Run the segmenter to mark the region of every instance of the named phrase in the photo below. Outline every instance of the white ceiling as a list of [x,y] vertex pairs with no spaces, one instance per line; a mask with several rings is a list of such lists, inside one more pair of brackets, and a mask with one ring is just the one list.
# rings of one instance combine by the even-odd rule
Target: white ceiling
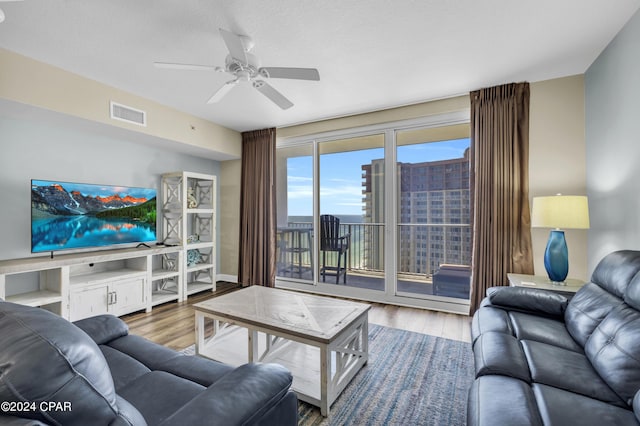
[[[300,123],[405,105],[466,93],[471,90],[514,81],[537,81],[583,73],[640,6],[640,0],[323,0],[26,0],[0,4],[7,18],[0,26],[0,47],[28,56],[240,131]],[[284,112],[248,84],[236,86],[219,104],[209,105],[205,102],[230,76],[224,73],[170,70],[154,68],[153,61],[223,65],[227,50],[217,28],[251,36],[256,44],[252,52],[261,58],[263,66],[312,67],[320,70],[321,82],[271,79],[270,83],[296,105]]]

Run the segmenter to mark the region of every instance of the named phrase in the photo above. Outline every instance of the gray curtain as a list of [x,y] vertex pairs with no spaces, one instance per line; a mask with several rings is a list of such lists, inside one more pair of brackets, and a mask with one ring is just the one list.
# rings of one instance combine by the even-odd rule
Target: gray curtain
[[275,170],[275,158],[276,132],[275,128],[242,132],[241,188],[240,207],[239,265],[238,280],[242,286],[258,285],[273,287],[275,283],[276,223]]
[[475,312],[484,297],[488,287],[508,285],[507,272],[533,274],[533,265],[530,222],[528,175],[529,139],[529,83],[512,83],[471,92],[471,149],[473,205],[472,212],[474,233],[472,255],[471,315]]

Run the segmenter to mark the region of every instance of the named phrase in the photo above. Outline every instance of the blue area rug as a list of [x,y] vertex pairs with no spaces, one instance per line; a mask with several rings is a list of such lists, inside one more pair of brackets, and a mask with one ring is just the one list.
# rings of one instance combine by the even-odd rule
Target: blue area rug
[[318,425],[466,425],[466,408],[468,391],[474,378],[471,344],[438,337],[370,324],[369,329],[369,362],[356,376],[331,407],[329,418],[321,417],[318,407],[299,401],[299,426]]
[[[360,425],[461,426],[466,425],[466,413],[467,397],[474,375],[472,350],[469,343],[386,327],[369,324],[369,361],[345,389],[331,407],[329,418],[322,417],[318,408],[300,401],[298,406],[299,426],[333,425]],[[181,352],[192,356],[195,352],[193,345]]]

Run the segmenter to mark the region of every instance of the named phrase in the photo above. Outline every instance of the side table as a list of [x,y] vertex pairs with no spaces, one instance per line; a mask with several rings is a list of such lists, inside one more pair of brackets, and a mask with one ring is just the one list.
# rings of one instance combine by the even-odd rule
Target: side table
[[566,279],[564,284],[554,283],[550,281],[548,277],[523,274],[507,273],[510,286],[517,287],[526,287],[535,288],[553,291],[565,294],[571,296],[577,292],[585,283],[585,281],[577,279]]

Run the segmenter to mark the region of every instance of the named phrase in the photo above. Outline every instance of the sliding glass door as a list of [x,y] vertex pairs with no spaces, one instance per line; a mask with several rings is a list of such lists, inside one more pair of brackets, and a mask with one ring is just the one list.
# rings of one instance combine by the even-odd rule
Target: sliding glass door
[[471,259],[470,175],[468,125],[442,127],[399,131],[396,135],[396,149],[397,171],[399,182],[396,200],[399,210],[397,218],[397,294],[425,298],[432,296],[457,298],[469,300],[470,269]]
[[[384,291],[384,208],[385,204],[384,181],[384,134],[374,134],[365,136],[320,142],[318,146],[319,160],[319,205],[320,209],[319,234],[319,280],[324,283],[378,291]],[[333,218],[338,219],[333,223],[340,223],[336,228],[335,238],[331,239],[330,221]]]
[[314,266],[313,225],[314,209],[313,194],[314,190],[313,165],[313,146],[308,144],[278,149],[276,158],[277,216],[277,232],[276,277],[280,279],[289,279],[313,285],[315,270]]
[[380,125],[374,129],[364,128],[341,132],[334,132],[280,142],[277,149],[278,245],[278,285],[328,294],[437,308],[463,312],[468,307],[471,256],[469,132],[468,117],[452,113],[452,119],[425,119],[421,126],[415,122]]

